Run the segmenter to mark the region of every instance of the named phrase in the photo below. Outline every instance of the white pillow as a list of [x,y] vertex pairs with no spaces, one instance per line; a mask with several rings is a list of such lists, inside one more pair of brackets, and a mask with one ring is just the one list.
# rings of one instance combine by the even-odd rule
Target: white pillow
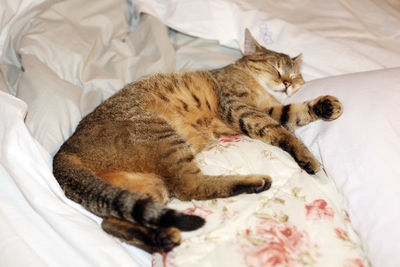
[[338,120],[330,122],[319,121],[308,125],[295,132],[321,161],[329,177],[333,179],[345,199],[345,203],[354,227],[359,233],[372,263],[376,267],[400,266],[400,233],[398,226],[400,219],[400,74],[400,68],[389,69],[327,78],[306,83],[304,87],[286,102],[299,102],[314,98],[320,95],[330,94],[338,97],[344,106],[344,113]]

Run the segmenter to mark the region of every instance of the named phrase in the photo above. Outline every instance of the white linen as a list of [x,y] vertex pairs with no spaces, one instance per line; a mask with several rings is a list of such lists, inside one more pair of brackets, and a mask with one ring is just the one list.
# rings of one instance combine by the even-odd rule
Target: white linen
[[21,66],[19,57],[16,51],[17,46],[24,34],[25,30],[27,30],[30,21],[33,19],[50,5],[61,0],[34,0],[0,0],[0,70],[4,80],[1,82],[5,82],[7,86],[0,89],[1,90],[11,93],[15,95],[18,82],[18,78],[19,70]]
[[[127,33],[128,25],[124,16],[126,9],[125,1],[102,1],[96,4],[87,4],[87,7],[81,6],[81,1],[65,1],[53,5],[37,17],[31,24],[29,31],[21,41],[18,51],[24,71],[20,75],[18,86],[17,96],[29,104],[26,122],[33,135],[53,156],[65,139],[69,137],[81,118],[128,82],[135,80],[144,75],[159,71],[172,71],[174,66],[174,51],[169,42],[167,28],[152,18],[147,18],[132,33]],[[79,13],[75,11],[78,6],[82,8]]]
[[349,1],[345,0],[309,2],[293,0],[286,1],[262,0],[217,0],[209,1],[187,0],[135,0],[136,11],[151,14],[167,25],[182,32],[198,37],[217,40],[223,45],[243,49],[244,37],[244,28],[249,28],[257,40],[268,48],[295,56],[300,53],[304,55],[303,74],[307,80],[334,75],[398,66],[400,61],[400,7],[387,1],[381,0],[365,0]]
[[[59,147],[71,134],[81,118],[126,84],[148,74],[161,71],[170,71],[183,69],[201,69],[222,66],[231,62],[241,54],[236,50],[215,47],[215,42],[197,42],[192,38],[168,32],[165,26],[152,17],[145,17],[133,32],[127,33],[128,26],[123,15],[127,6],[121,1],[117,6],[113,0],[101,1],[102,5],[95,5],[101,14],[91,8],[85,8],[78,13],[73,11],[81,2],[76,0],[58,3],[39,15],[31,26],[28,34],[22,39],[18,50],[24,71],[20,75],[18,86],[17,97],[29,103],[26,123],[33,135],[51,155],[55,154]],[[170,43],[169,34],[175,42]],[[59,37],[59,31],[64,33]],[[73,42],[69,41],[73,35]]]
[[368,253],[373,266],[392,267],[400,266],[399,246],[400,242],[400,231],[395,230],[397,224],[400,220],[400,122],[399,118],[400,96],[400,68],[391,69],[340,76],[316,80],[304,85],[290,100],[290,102],[301,102],[317,95],[330,94],[339,98],[345,107],[342,116],[332,123],[320,121],[300,128],[297,133],[314,154],[319,156],[329,177],[333,179],[345,199],[345,206],[349,213],[352,223],[359,233]]
[[0,197],[1,201],[0,208],[1,219],[0,224],[0,260],[1,266],[33,266],[37,267],[58,266],[146,266],[150,260],[149,255],[132,246],[125,246],[118,243],[111,237],[100,230],[99,219],[85,210],[79,205],[67,199],[52,174],[51,157],[30,134],[23,121],[26,113],[27,107],[25,103],[3,92],[0,92],[0,168],[1,184]]

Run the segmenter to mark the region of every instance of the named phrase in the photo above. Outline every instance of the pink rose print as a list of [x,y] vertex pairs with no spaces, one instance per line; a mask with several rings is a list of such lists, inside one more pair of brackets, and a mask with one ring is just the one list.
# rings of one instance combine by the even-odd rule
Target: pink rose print
[[248,265],[252,266],[273,267],[289,267],[294,265],[296,259],[300,258],[303,251],[312,247],[309,240],[306,232],[298,231],[296,227],[288,223],[278,224],[272,221],[264,220],[257,227],[253,233],[249,228],[244,232],[247,242],[241,245],[241,253],[244,253],[245,259]]
[[160,254],[162,258],[162,266],[161,264],[156,262],[155,255],[159,253],[157,252],[153,253],[152,263],[151,267],[157,267],[155,266],[161,267],[159,266],[167,267],[171,267],[175,266],[174,261],[175,263],[176,254],[174,250],[173,250],[169,252],[161,252]]
[[176,255],[174,251],[169,251],[171,252],[166,253],[168,252],[163,252],[162,255],[163,259],[163,263],[164,267],[171,267],[175,266],[174,262],[176,257]]
[[305,206],[306,210],[306,215],[308,219],[315,220],[327,220],[331,221],[333,219],[334,215],[334,210],[331,208],[327,206],[327,202],[325,200],[321,199],[316,199],[318,200],[314,200],[311,204]]
[[338,238],[344,241],[349,241],[349,237],[346,231],[342,229],[338,228],[335,228],[334,230]]
[[347,246],[354,249],[358,246],[357,243],[353,242],[350,238],[347,231],[344,230],[340,228],[333,228],[333,229],[335,232],[337,237],[344,242],[346,242],[346,246]]
[[363,264],[361,259],[357,258],[355,259],[347,259],[344,264],[343,267],[364,267],[364,264]]
[[205,219],[208,215],[212,214],[213,212],[209,210],[203,206],[202,206],[198,204],[194,204],[194,206],[193,208],[189,208],[183,211],[185,213],[191,215],[196,215],[201,217]]
[[215,142],[218,144],[226,144],[230,143],[239,142],[243,139],[242,138],[241,136],[229,136],[221,135],[219,139]]

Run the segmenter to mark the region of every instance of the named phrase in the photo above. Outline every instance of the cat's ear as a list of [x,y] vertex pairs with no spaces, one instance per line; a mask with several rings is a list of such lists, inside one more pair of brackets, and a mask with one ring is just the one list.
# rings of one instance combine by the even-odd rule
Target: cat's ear
[[263,48],[253,37],[250,32],[248,28],[246,28],[245,31],[245,35],[244,50],[243,55],[245,56],[254,54],[254,53]]
[[292,58],[292,60],[295,64],[295,65],[299,66],[301,64],[302,60],[302,55],[301,53],[295,57]]

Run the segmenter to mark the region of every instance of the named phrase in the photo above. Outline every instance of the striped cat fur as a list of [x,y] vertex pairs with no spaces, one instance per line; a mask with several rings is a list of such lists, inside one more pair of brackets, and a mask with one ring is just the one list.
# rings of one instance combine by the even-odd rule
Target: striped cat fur
[[268,50],[257,43],[247,29],[245,35],[245,51],[243,57],[232,64],[222,68],[209,71],[199,71],[176,73],[158,73],[129,84],[107,100],[81,120],[74,133],[62,146],[54,158],[53,164],[55,176],[67,196],[95,214],[103,218],[102,227],[106,232],[124,241],[150,251],[168,251],[180,243],[180,231],[191,231],[199,228],[206,222],[202,218],[173,210],[165,206],[172,196],[182,200],[222,198],[244,193],[258,193],[270,188],[272,180],[268,175],[228,175],[212,176],[203,174],[195,162],[195,155],[207,147],[221,135],[246,135],[281,148],[289,153],[302,169],[313,175],[319,168],[319,163],[293,133],[295,129],[316,120],[334,120],[342,114],[342,105],[334,96],[321,96],[306,102],[287,105],[282,105],[267,91],[271,90],[292,95],[304,82],[299,70],[301,56],[291,58],[284,54]]

